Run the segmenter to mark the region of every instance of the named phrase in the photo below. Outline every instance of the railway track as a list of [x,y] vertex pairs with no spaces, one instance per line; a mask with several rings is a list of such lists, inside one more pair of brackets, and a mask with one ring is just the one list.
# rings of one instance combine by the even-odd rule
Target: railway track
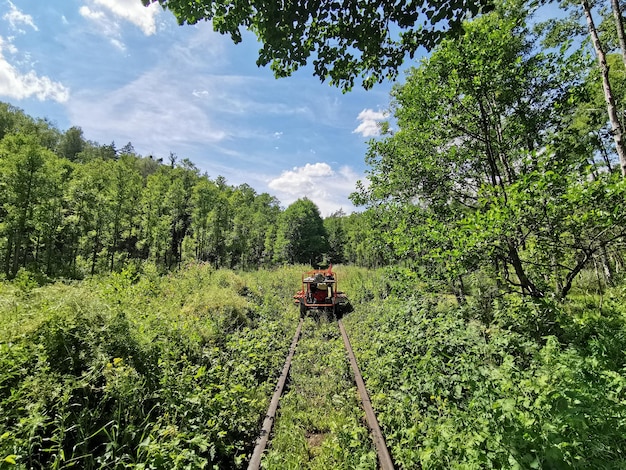
[[[347,358],[350,364],[361,403],[365,415],[370,437],[376,450],[379,470],[392,470],[394,466],[369,398],[368,394],[346,331],[341,320],[337,320],[337,324],[342,337]],[[291,366],[292,360],[296,352],[298,342],[302,334],[303,320],[301,318],[295,333],[284,365],[280,375],[260,432],[255,444],[254,450],[248,466],[248,470],[255,470],[260,469],[263,455],[269,441],[281,397],[285,387]]]

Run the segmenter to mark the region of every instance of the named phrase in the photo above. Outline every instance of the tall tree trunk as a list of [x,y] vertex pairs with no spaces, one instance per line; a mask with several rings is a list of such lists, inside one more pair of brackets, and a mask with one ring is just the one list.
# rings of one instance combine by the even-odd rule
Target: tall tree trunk
[[610,174],[613,171],[612,166],[610,161],[610,157],[606,148],[603,144],[603,142],[599,134],[595,134],[594,136],[597,142],[599,150],[601,154],[605,164]]
[[[35,243],[34,256],[34,261],[35,267],[39,268],[39,255],[41,244],[41,234],[39,233],[38,232]],[[45,240],[44,243],[45,245]]]
[[35,170],[31,169],[29,173],[28,186],[27,184],[26,196],[24,199],[24,206],[20,214],[15,239],[15,247],[13,262],[13,268],[11,274],[12,277],[16,275],[19,268],[25,264],[25,255],[23,264],[20,259],[23,255],[22,252],[27,250],[21,250],[22,246],[22,239],[25,238],[26,226],[28,220],[31,213],[31,204],[32,186]]
[[580,273],[587,263],[591,258],[593,254],[593,250],[585,250],[579,258],[575,267],[568,273],[566,277],[564,286],[561,292],[558,293],[558,298],[562,300],[565,299],[573,285],[573,281],[578,274]]
[[[54,238],[52,235],[50,235],[46,244],[46,274],[52,277],[52,266]],[[64,263],[63,257],[65,256],[61,248],[61,252],[59,256],[61,258],[59,263],[62,267]]]
[[612,9],[615,21],[615,24],[621,52],[624,65],[626,66],[626,38],[624,30],[623,19],[620,5],[619,0],[611,0]]
[[13,265],[11,271],[11,278],[15,277],[19,269],[20,265],[20,260],[21,252],[20,250],[22,242],[22,230],[18,228],[16,232],[14,247],[13,260]]
[[110,272],[113,272],[114,268],[115,254],[117,250],[118,227],[118,221],[116,220],[114,224],[114,231],[112,243],[109,249],[110,253]]
[[604,94],[610,121],[612,129],[612,133],[618,155],[619,155],[622,176],[626,178],[626,150],[623,140],[623,131],[621,123],[619,120],[617,111],[609,80],[609,68],[607,63],[605,54],[602,48],[592,16],[589,4],[587,0],[583,0],[581,3],[586,17],[588,28],[597,57],[602,77]]
[[454,294],[459,305],[465,305],[466,303],[465,288],[463,280],[463,276],[459,275],[457,280],[458,284],[453,282]]
[[536,298],[540,298],[544,297],[544,293],[539,289],[535,285],[526,275],[522,261],[519,256],[519,253],[516,245],[512,240],[508,240],[508,251],[509,259],[514,269],[523,292],[527,293]]
[[14,231],[12,230],[8,233],[8,237],[5,258],[5,274],[8,279],[10,277],[11,269],[11,263],[13,251],[14,235]]

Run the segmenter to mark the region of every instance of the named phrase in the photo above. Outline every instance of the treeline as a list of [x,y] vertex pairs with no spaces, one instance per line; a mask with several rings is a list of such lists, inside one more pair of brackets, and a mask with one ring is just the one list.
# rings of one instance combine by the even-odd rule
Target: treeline
[[246,269],[286,262],[352,262],[366,265],[380,263],[380,257],[364,240],[362,234],[370,225],[367,218],[357,214],[347,216],[340,212],[323,221],[314,202],[302,198],[283,211],[278,200],[267,193],[259,194],[249,185],[229,186],[223,177],[211,179],[188,160],[170,154],[168,161],[138,155],[130,143],[118,150],[113,144],[102,145],[85,139],[79,126],[62,133],[45,119],[34,119],[9,104],[0,103],[0,257],[3,275],[11,279],[22,268],[49,276],[79,278],[85,275],[118,270],[131,260],[150,260],[165,270],[193,260],[210,263],[217,267]]

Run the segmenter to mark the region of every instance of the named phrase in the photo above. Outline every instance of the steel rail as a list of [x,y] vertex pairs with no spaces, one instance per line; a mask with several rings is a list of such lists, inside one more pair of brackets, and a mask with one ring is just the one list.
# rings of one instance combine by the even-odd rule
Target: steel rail
[[394,470],[393,462],[387,448],[384,437],[381,431],[362,377],[357,364],[356,358],[352,349],[348,336],[341,320],[338,320],[338,324],[355,378],[356,385],[365,411],[367,423],[371,433],[372,439],[376,448],[379,461],[379,468],[383,470]]
[[259,470],[261,463],[261,459],[269,438],[280,399],[289,373],[291,362],[295,352],[298,341],[300,337],[303,321],[304,320],[300,319],[296,332],[293,338],[291,346],[282,371],[277,384],[259,435],[256,441],[252,456],[247,468],[250,470]]

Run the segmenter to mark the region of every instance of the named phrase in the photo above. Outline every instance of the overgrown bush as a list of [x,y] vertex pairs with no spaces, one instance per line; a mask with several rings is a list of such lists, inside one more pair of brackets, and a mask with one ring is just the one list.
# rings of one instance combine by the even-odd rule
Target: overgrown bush
[[70,286],[59,284],[38,288],[29,285],[29,297],[22,296],[21,277],[16,285],[2,290],[0,307],[0,468],[65,468],[73,465],[82,468],[233,468],[242,466],[253,443],[297,321],[297,311],[286,301],[267,294],[268,305],[262,302],[261,288],[287,276],[290,284],[292,274],[279,271],[249,279],[201,265],[192,265],[179,272],[162,277],[148,264],[143,275],[137,268]]
[[608,305],[600,312],[583,311],[574,317],[568,312],[570,306],[505,297],[494,305],[492,322],[484,323],[482,314],[472,315],[469,306],[459,307],[430,295],[402,302],[390,299],[381,305],[371,305],[352,314],[345,320],[392,455],[399,468],[449,469],[454,468],[580,468],[609,469],[626,468],[626,378],[624,374],[626,342],[626,319],[623,311]]

